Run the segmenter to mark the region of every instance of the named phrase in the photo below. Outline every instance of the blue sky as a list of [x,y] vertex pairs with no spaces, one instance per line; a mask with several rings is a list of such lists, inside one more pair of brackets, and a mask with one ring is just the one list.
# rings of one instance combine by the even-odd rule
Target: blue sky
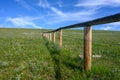
[[[120,13],[120,0],[0,0],[0,27],[3,28],[25,28],[50,29],[55,29],[61,27],[67,26],[68,25],[74,24],[91,20],[109,15],[114,15],[112,14]],[[98,26],[94,26],[93,29],[98,30],[116,30],[120,31],[120,22],[115,22],[117,23],[112,23]]]

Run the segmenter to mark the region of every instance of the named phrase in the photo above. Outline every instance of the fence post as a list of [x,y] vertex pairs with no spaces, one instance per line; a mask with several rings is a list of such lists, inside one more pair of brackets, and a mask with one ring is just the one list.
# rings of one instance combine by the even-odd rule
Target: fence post
[[44,33],[44,37],[46,38],[46,33]]
[[47,34],[45,32],[45,36],[47,39]]
[[51,42],[51,33],[49,33],[49,39]]
[[47,38],[48,40],[49,38],[49,33],[46,34]]
[[47,38],[47,33],[45,33],[45,37]]
[[84,70],[86,71],[90,71],[91,69],[91,64],[92,50],[92,27],[91,26],[88,26],[84,27]]
[[59,32],[59,46],[62,47],[62,29],[60,29]]
[[53,42],[55,42],[55,38],[56,38],[55,32],[53,32],[52,39]]

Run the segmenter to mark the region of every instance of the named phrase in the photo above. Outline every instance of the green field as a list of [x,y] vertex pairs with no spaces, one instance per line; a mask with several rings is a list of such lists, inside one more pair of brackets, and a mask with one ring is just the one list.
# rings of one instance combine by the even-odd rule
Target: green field
[[92,47],[93,45],[92,51],[93,49],[92,53],[95,55],[101,55],[101,57],[97,58],[92,58],[92,70],[89,72],[84,72],[83,67],[83,59],[79,57],[79,55],[83,55],[83,31],[81,30],[64,30],[63,33],[63,47],[59,48],[58,44],[58,40],[57,39],[55,44],[42,37],[41,33],[47,30],[24,29],[2,29],[1,27],[0,32],[0,80],[120,80],[120,32],[118,31],[93,31],[93,40]]

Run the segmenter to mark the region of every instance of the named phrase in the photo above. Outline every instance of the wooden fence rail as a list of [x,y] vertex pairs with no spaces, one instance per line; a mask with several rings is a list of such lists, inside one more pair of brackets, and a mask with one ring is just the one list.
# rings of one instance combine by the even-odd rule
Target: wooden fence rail
[[[91,59],[92,53],[92,26],[95,25],[105,24],[109,23],[116,22],[120,21],[120,13],[118,13],[110,16],[108,16],[101,18],[90,21],[85,22],[71,25],[63,27],[61,27],[55,30],[47,32],[42,33],[43,36],[47,38],[51,41],[55,42],[56,38],[56,33],[58,30],[59,34],[59,46],[62,47],[62,30],[64,29],[75,28],[80,27],[84,27],[84,70],[86,71],[90,71],[91,70],[91,66],[92,58]],[[51,36],[51,32],[52,34],[52,39]]]

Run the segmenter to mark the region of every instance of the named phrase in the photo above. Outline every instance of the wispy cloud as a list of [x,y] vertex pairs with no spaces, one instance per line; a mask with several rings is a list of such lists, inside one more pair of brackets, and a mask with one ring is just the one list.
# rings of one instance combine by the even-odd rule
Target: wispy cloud
[[50,7],[51,10],[57,14],[61,16],[65,16],[65,14],[61,11],[54,7]]
[[41,8],[46,8],[50,7],[50,5],[47,0],[39,0],[38,6],[43,7]]
[[107,6],[116,7],[120,6],[120,0],[79,0],[77,4],[75,6],[85,7],[89,8],[94,7],[103,7]]
[[[38,6],[43,8],[47,8],[52,7],[50,3],[46,0],[39,0]],[[56,5],[55,4],[59,6],[60,7],[64,6],[63,5],[63,2],[60,0],[59,0],[55,3],[52,4]]]
[[[39,7],[46,9],[46,8],[52,11],[52,13],[53,11],[52,16],[51,15],[47,16],[47,19],[51,20],[49,21],[51,22],[46,21],[47,24],[51,24],[60,23],[64,21],[64,22],[73,21],[83,21],[87,20],[91,18],[91,15],[95,14],[97,11],[94,9],[90,9],[92,10],[86,9],[82,10],[72,11],[73,10],[66,12],[61,11],[63,10],[58,9],[58,7],[55,7],[52,5],[46,0],[39,0],[39,5],[38,3]],[[62,1],[58,1],[59,5],[58,4],[59,8],[61,6],[63,6],[62,3]],[[54,12],[56,14],[53,15]]]
[[47,22],[47,24],[59,24],[65,22],[71,22],[71,21],[75,22],[73,21],[82,22],[89,20],[93,19],[92,18],[92,14],[93,16],[96,12],[96,10],[82,10],[82,11],[68,12],[64,13],[64,16],[59,16],[59,17],[58,19],[58,15],[51,16],[49,19],[50,19],[50,22]]
[[42,28],[38,26],[33,22],[35,19],[36,18],[28,17],[17,17],[13,18],[9,17],[11,18],[7,18],[7,21],[11,22],[14,26],[24,27],[22,28],[29,26],[34,28],[38,28],[40,29]]
[[[50,3],[46,0],[39,0],[39,7],[43,8],[44,9],[48,9],[52,11],[48,16],[44,16],[44,19],[48,19],[44,21],[44,24],[51,26],[57,26],[55,25],[59,26],[57,25],[61,26],[62,23],[62,26],[69,25],[82,22],[95,19],[96,18],[96,14],[100,13],[99,12],[99,9],[101,9],[101,7],[109,6],[113,7],[117,7],[120,6],[119,3],[120,5],[120,1],[118,0],[110,1],[112,0],[79,0],[75,6],[70,6],[72,5],[68,6],[72,9],[77,9],[75,10],[70,10],[66,11],[63,9],[61,8],[66,8],[63,4],[59,3],[59,0],[57,3],[58,6],[55,6]],[[102,30],[108,30],[113,29],[113,26],[109,25],[104,25],[107,27],[101,27]],[[58,7],[63,6],[60,8]],[[115,4],[117,5],[112,5]],[[102,16],[101,14],[100,16]],[[65,11],[62,11],[63,10]]]
[[97,29],[104,30],[120,30],[120,26],[119,28],[120,24],[120,22],[115,22],[113,23],[105,24],[103,25],[99,28]]
[[109,30],[113,27],[110,26],[106,26],[108,27],[104,27],[103,30]]
[[29,10],[34,8],[28,4],[25,0],[15,0],[15,1],[25,8]]
[[115,26],[119,26],[120,25],[120,21],[118,22],[110,23],[107,25]]
[[44,8],[48,8],[49,9],[58,15],[63,16],[65,16],[63,12],[60,10],[50,5],[50,3],[46,0],[39,0],[39,2],[38,6]]

